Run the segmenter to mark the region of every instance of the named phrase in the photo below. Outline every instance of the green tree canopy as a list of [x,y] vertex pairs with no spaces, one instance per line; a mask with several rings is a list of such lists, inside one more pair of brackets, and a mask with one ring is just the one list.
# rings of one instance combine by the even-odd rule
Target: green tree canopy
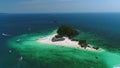
[[70,38],[75,36],[79,34],[79,32],[77,30],[70,26],[66,25],[63,25],[59,27],[57,33],[59,34],[57,35],[66,36]]

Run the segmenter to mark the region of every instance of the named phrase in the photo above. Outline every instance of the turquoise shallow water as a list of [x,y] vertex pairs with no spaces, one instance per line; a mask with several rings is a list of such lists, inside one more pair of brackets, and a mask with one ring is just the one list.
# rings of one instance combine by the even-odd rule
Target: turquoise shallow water
[[[4,14],[0,15],[0,63],[0,68],[51,68],[56,65],[56,67],[62,66],[63,67],[72,66],[76,66],[76,68],[80,66],[85,66],[88,68],[94,68],[98,66],[100,68],[100,67],[105,68],[110,67],[112,68],[115,64],[115,66],[119,66],[119,62],[120,48],[120,41],[119,43],[120,37],[120,13],[71,13],[63,14],[65,13],[56,14],[52,13],[54,14]],[[51,31],[49,30],[53,30],[63,24],[71,25],[74,27],[79,30],[81,30],[81,35],[78,36],[77,39],[87,39],[87,42],[95,46],[101,47],[101,48],[105,49],[105,52],[99,53],[88,52],[80,50],[76,50],[71,48],[66,48],[50,46],[44,44],[38,44],[34,42],[33,41],[39,37],[49,35]],[[98,53],[101,58],[98,58],[101,60],[98,64],[96,60],[93,59]],[[18,38],[22,38],[24,40],[24,44],[22,41],[19,45],[19,43],[16,43],[16,41]],[[19,61],[18,58],[22,55],[24,55],[24,61]],[[57,54],[57,57],[59,58],[50,60],[49,59],[51,59],[51,57],[47,55],[51,55],[52,57],[56,57]],[[92,57],[94,57],[89,60],[85,58],[88,57],[88,55]],[[72,58],[63,58],[59,57],[58,56],[67,57],[72,56]],[[1,35],[3,33],[10,35],[11,36],[5,36]],[[9,49],[11,49],[14,51],[11,53],[9,53]],[[47,57],[43,60],[39,59],[41,57]],[[34,58],[37,54],[39,58]],[[58,59],[61,59],[61,61],[54,61]],[[75,62],[78,64],[73,64],[73,62]],[[50,61],[48,63],[46,60],[48,60]],[[58,64],[54,64],[57,62],[59,62]],[[25,40],[27,39],[32,39],[30,40]],[[9,39],[9,45],[8,42],[7,42]],[[66,61],[70,61],[69,63]],[[87,63],[89,67],[87,67]],[[74,60],[74,61],[72,60],[73,58]],[[85,57],[84,59],[82,58]],[[56,24],[55,22],[56,20]],[[45,52],[45,56],[44,54]],[[52,61],[52,65],[51,63]]]
[[[112,68],[116,65],[119,65],[120,63],[120,61],[117,59],[120,59],[120,55],[118,54],[112,53],[108,51],[104,50],[106,51],[98,52],[89,51],[78,49],[77,49],[66,47],[51,45],[37,43],[36,40],[41,37],[41,38],[48,35],[53,34],[54,34],[56,30],[53,30],[55,31],[45,33],[43,34],[24,34],[20,36],[18,36],[9,40],[8,43],[13,51],[18,52],[16,53],[20,56],[24,56],[23,61],[21,61],[21,63],[29,66],[29,68],[81,68],[79,67],[84,68]],[[81,37],[87,37],[88,41],[92,37],[93,37],[92,41],[94,39],[94,35],[92,35],[88,33],[85,34],[84,32],[78,37],[82,36]],[[22,41],[18,43],[19,42],[16,42],[17,39],[21,39]],[[83,35],[84,33],[84,36]],[[96,58],[97,57],[99,58]]]

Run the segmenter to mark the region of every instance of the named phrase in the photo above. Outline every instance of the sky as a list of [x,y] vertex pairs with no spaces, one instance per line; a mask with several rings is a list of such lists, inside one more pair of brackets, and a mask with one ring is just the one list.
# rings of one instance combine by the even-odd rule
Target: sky
[[0,13],[72,13],[87,12],[120,12],[120,0],[0,0]]

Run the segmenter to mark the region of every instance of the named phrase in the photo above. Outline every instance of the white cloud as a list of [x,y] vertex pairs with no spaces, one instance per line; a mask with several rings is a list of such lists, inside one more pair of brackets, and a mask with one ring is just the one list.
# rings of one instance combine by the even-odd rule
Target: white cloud
[[27,1],[23,1],[18,4],[16,8],[16,10],[18,10],[20,12],[39,12],[37,13],[42,12],[99,12],[114,11],[120,11],[119,5],[120,1],[108,0],[104,1],[98,0],[100,1],[96,0],[31,0]]

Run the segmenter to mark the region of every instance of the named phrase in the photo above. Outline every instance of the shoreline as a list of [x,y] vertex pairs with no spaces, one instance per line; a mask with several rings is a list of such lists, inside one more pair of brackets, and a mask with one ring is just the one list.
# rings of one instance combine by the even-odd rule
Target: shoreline
[[79,45],[78,42],[79,41],[72,41],[67,37],[62,37],[66,39],[62,41],[60,41],[52,42],[52,38],[56,35],[58,34],[56,32],[55,34],[49,35],[42,38],[37,39],[36,41],[37,43],[48,44],[52,44],[58,46],[72,47],[73,48],[85,50],[92,51],[102,51],[104,50],[100,48],[97,50],[92,47],[92,45],[88,44],[89,47],[84,48]]

